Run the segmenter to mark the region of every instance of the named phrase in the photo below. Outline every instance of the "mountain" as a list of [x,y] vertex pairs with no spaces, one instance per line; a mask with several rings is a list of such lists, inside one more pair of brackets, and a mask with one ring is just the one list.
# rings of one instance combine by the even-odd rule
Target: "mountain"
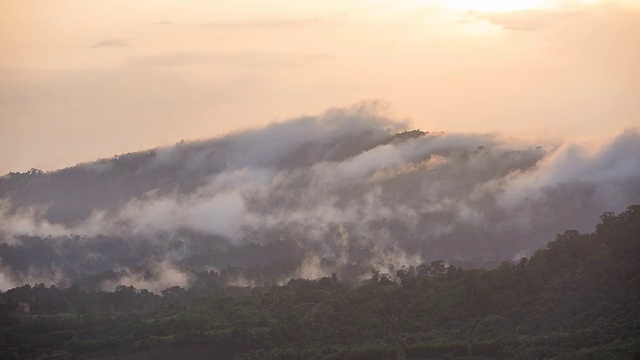
[[51,172],[10,173],[0,178],[0,290],[30,283],[65,286],[75,283],[90,283],[97,289],[112,289],[119,284],[132,285],[143,283],[158,291],[172,284],[187,287],[193,282],[192,272],[230,269],[229,283],[282,284],[293,278],[318,278],[335,273],[343,279],[366,279],[373,269],[387,274],[398,268],[438,260],[467,267],[497,266],[503,259],[519,260],[568,227],[586,232],[604,211],[618,212],[640,201],[640,156],[640,133],[631,129],[598,144],[519,140],[491,134],[453,134],[404,131],[406,125],[379,115],[362,105],[295,119],[254,130],[234,133],[212,139],[190,142],[112,157]]

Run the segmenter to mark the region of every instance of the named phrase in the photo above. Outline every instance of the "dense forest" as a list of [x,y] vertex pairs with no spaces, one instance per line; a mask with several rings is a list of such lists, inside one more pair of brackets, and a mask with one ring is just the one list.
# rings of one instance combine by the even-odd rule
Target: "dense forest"
[[0,294],[0,359],[64,359],[87,358],[138,359],[176,358],[195,359],[565,359],[640,359],[640,206],[634,205],[621,214],[604,213],[593,234],[584,234],[571,230],[559,235],[543,249],[514,263],[506,262],[491,270],[465,269],[437,261],[415,267],[403,267],[392,273],[372,272],[370,279],[358,284],[346,283],[334,275],[314,280],[295,279],[282,286],[244,288],[223,286],[217,279],[221,274],[203,272],[190,288],[170,287],[158,294],[128,286],[119,286],[114,292],[90,291],[77,283],[65,289],[40,285],[18,287]]

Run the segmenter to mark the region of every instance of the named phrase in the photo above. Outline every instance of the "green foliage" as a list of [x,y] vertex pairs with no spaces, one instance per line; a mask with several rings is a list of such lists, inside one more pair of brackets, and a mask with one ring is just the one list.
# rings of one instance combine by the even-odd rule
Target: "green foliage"
[[[64,289],[24,286],[0,294],[0,355],[1,359],[99,357],[156,349],[201,352],[209,358],[246,360],[253,359],[543,359],[640,359],[640,206],[633,206],[620,215],[606,213],[592,235],[569,230],[530,257],[515,264],[505,262],[494,270],[464,270],[436,261],[416,267],[397,270],[397,283],[378,273],[360,286],[342,285],[335,276],[316,280],[292,280],[282,287],[260,288],[246,291],[212,288],[208,294],[201,288],[183,289],[175,287],[163,291],[163,296],[123,285],[113,292],[87,292],[76,286]],[[17,311],[24,301],[32,305],[29,315]]]

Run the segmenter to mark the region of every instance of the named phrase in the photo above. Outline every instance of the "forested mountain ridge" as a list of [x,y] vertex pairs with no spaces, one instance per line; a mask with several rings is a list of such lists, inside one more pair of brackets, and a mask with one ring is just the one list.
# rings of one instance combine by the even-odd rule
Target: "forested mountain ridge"
[[640,133],[633,128],[596,143],[516,139],[498,135],[403,131],[405,125],[364,107],[331,110],[319,116],[307,116],[207,140],[184,142],[86,163],[50,172],[31,171],[0,176],[0,291],[31,283],[43,283],[63,288],[73,283],[92,284],[96,289],[113,290],[119,283],[159,291],[170,285],[190,287],[194,272],[224,272],[222,286],[243,283],[255,285],[282,284],[293,278],[312,279],[336,274],[340,279],[356,281],[368,276],[372,267],[384,273],[441,259],[452,265],[495,267],[504,259],[518,259],[545,245],[556,234],[568,228],[588,232],[604,211],[622,212],[630,204],[640,204],[640,158],[628,155],[640,153]]
[[395,274],[374,273],[369,280],[359,286],[347,285],[334,276],[315,280],[291,280],[286,285],[249,289],[207,287],[205,281],[189,289],[171,288],[164,291],[162,297],[140,289],[120,287],[114,292],[86,292],[76,285],[66,289],[24,286],[0,294],[2,309],[0,337],[0,355],[3,359],[46,358],[79,358],[135,353],[126,359],[141,359],[164,354],[173,358],[268,359],[418,359],[454,358],[557,359],[637,359],[640,354],[640,206],[634,205],[621,214],[605,213],[592,234],[567,231],[531,256],[515,263],[505,262],[494,270],[466,270],[437,261],[418,266],[398,269]]

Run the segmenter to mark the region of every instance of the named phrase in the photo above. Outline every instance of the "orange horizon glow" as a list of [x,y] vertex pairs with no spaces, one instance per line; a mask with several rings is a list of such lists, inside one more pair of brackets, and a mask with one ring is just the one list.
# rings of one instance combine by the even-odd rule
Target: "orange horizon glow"
[[546,8],[547,6],[544,0],[515,0],[511,1],[501,0],[485,0],[481,1],[475,0],[446,0],[446,6],[454,10],[485,12],[504,12],[525,10]]

